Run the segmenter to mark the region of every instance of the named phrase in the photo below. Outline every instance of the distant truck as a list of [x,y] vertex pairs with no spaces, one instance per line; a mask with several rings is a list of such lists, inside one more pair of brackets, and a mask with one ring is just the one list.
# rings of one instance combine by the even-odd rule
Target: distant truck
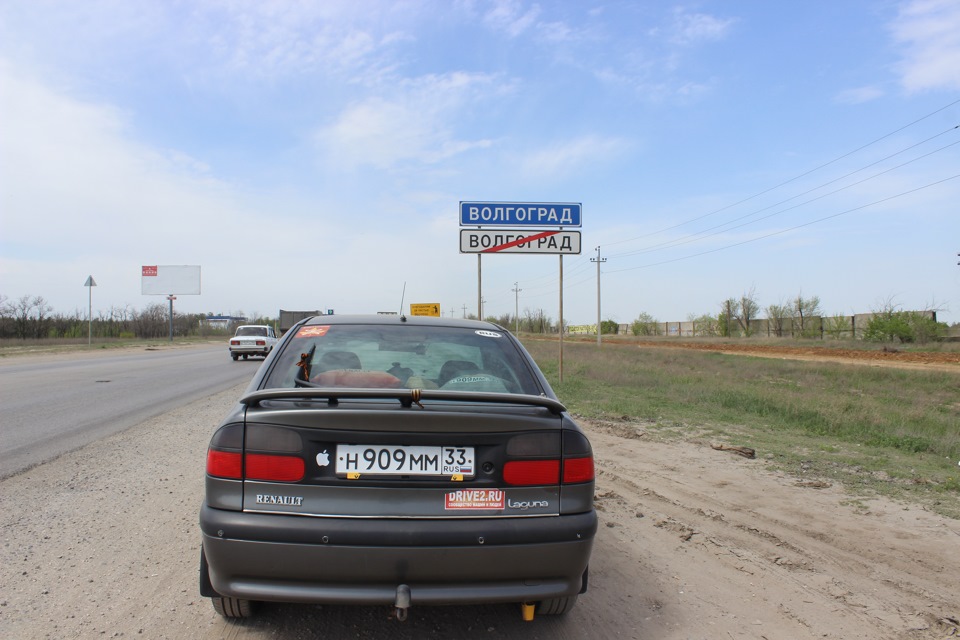
[[279,312],[279,329],[281,336],[299,321],[312,316],[321,315],[320,310],[304,311],[294,311],[281,309]]

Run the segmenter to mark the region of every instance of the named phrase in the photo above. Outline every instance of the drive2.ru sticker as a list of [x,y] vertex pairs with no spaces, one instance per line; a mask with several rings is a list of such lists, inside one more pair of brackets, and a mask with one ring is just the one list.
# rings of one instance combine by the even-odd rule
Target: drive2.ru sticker
[[505,499],[504,491],[496,489],[474,489],[470,490],[459,490],[448,492],[445,497],[445,510],[464,509],[476,510],[476,509],[499,510],[504,509]]

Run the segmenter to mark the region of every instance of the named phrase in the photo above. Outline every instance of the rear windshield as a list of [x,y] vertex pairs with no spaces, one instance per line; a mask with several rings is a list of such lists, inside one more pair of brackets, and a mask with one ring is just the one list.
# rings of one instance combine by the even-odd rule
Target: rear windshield
[[242,326],[244,327],[239,327],[236,333],[236,336],[267,336],[268,332],[266,327],[246,326]]
[[447,327],[436,327],[361,325],[302,326],[277,357],[275,364],[264,383],[264,388],[295,387],[298,380],[322,387],[438,389],[466,391],[533,394],[538,396],[542,391],[524,355],[504,332]]

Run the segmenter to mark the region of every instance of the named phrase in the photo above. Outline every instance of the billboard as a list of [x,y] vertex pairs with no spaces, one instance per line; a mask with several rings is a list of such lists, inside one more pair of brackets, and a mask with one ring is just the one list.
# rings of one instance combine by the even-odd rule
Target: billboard
[[199,295],[201,291],[200,265],[143,265],[141,269],[141,289],[142,295]]

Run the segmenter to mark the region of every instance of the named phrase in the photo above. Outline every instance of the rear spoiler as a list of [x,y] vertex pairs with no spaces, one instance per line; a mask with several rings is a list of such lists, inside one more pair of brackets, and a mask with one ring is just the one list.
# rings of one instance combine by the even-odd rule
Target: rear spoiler
[[558,415],[566,411],[566,407],[557,400],[543,396],[523,394],[437,390],[402,389],[330,388],[283,388],[259,390],[244,395],[239,401],[248,407],[257,407],[264,400],[327,400],[328,404],[334,406],[342,399],[378,400],[385,399],[396,399],[405,408],[410,408],[414,403],[423,408],[421,401],[427,400],[476,402],[536,406],[543,407]]

